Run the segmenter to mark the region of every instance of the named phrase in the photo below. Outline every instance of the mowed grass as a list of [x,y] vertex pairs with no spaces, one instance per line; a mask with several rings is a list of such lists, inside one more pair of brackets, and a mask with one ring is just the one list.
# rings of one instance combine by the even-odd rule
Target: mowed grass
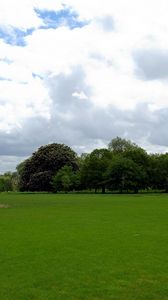
[[83,300],[134,299],[168,300],[168,195],[149,195],[78,195],[26,194],[7,194],[0,194],[0,300],[75,300],[79,299]]

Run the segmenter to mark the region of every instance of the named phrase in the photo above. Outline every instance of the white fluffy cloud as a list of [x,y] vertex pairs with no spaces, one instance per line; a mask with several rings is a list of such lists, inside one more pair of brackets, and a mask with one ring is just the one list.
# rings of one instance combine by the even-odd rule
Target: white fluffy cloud
[[[5,155],[10,144],[12,150],[7,154],[13,157],[30,155],[31,151],[42,144],[54,141],[66,142],[79,152],[91,149],[91,145],[96,146],[106,145],[108,140],[118,135],[133,139],[138,142],[148,150],[161,151],[167,149],[168,143],[163,125],[167,125],[165,116],[168,106],[168,73],[166,67],[168,63],[168,25],[167,18],[168,2],[164,0],[147,0],[117,0],[99,0],[95,2],[88,0],[7,0],[0,3],[0,137],[2,146],[1,155]],[[69,11],[67,22],[62,22],[58,25],[46,27],[45,12],[53,13],[52,18],[59,18],[59,12],[64,10]],[[77,19],[84,26],[76,25],[73,29],[68,26],[68,22],[75,23]],[[17,42],[20,33],[24,46]],[[37,11],[43,11],[43,18]],[[33,32],[28,32],[29,28],[33,28]],[[10,38],[15,41],[10,43]],[[78,77],[82,77],[81,82]],[[5,165],[9,168],[9,164]]]

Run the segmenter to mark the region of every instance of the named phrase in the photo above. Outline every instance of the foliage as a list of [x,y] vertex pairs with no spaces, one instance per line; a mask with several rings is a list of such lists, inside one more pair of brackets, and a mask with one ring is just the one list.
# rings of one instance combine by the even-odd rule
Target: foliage
[[67,192],[72,188],[73,184],[73,179],[72,181],[73,176],[73,172],[71,167],[67,166],[63,166],[65,167],[62,167],[52,179],[52,185],[54,192],[60,191],[64,191]]
[[149,183],[153,189],[163,190],[166,192],[168,192],[168,153],[164,154],[156,155],[151,155],[150,158],[150,170],[149,168],[150,179]]
[[[94,189],[96,193],[100,189],[104,194],[106,190],[123,192],[124,191],[138,192],[140,189],[146,190],[150,189],[168,192],[168,153],[164,154],[149,154],[143,149],[129,140],[117,137],[109,143],[109,149],[95,149],[89,154],[85,153],[78,157],[73,150],[67,146],[55,143],[40,147],[31,157],[27,159],[17,166],[17,172],[2,175],[7,179],[1,178],[0,183],[0,190],[5,190],[10,189],[15,190],[19,187],[20,191],[62,191],[67,192],[69,191],[90,190]],[[7,181],[10,177],[10,183]]]
[[46,171],[42,172],[39,172],[35,173],[30,176],[29,185],[29,189],[32,191],[51,191],[51,187],[50,180],[52,175],[51,171]]
[[9,191],[16,191],[18,188],[18,177],[16,172],[12,173],[13,172],[8,172],[4,173],[4,174],[0,176],[0,192]]
[[96,192],[96,190],[101,187],[102,188],[102,192],[105,192],[105,189],[104,176],[108,166],[112,158],[112,156],[111,152],[107,149],[95,149],[91,154],[86,156],[85,161],[82,167],[81,172],[81,180],[86,187],[90,188],[94,188]]
[[122,157],[116,157],[111,163],[106,173],[106,177],[108,185],[109,188],[113,190],[119,190],[120,192],[132,190],[137,193],[139,189],[143,187],[143,185],[145,177],[145,173],[144,173],[142,168],[132,160],[128,158]]
[[133,143],[129,140],[123,139],[119,137],[115,137],[117,138],[112,139],[108,146],[108,149],[114,153],[117,154],[123,153],[123,152],[134,149],[138,147],[135,143]]
[[74,172],[72,169],[72,167],[66,166],[65,166],[59,170],[55,176],[53,176],[51,183],[54,192],[61,191],[67,192],[71,190],[76,190],[80,189],[81,185],[80,174],[80,172]]
[[[50,183],[53,175],[57,173],[62,167],[66,165],[71,167],[74,171],[78,169],[77,160],[75,152],[69,147],[62,144],[53,143],[45,146],[40,147],[28,160],[26,160],[22,166],[19,166],[20,172],[20,190],[23,191],[46,190],[51,191],[51,185]],[[40,178],[43,181],[40,184]]]

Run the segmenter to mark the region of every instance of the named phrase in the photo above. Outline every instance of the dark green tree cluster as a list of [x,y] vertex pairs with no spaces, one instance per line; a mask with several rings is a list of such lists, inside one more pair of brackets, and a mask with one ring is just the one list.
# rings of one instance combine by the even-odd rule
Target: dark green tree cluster
[[117,191],[121,193],[125,191],[127,192],[132,191],[137,192],[141,189],[147,188],[146,182],[148,173],[147,169],[149,157],[145,150],[139,147],[135,144],[130,141],[117,137],[110,142],[108,149],[94,150],[91,154],[86,157],[85,161],[81,170],[81,178],[85,183],[88,188],[95,188],[95,191],[101,187],[103,194],[107,188],[109,191]]
[[48,191],[56,192],[63,191],[65,192],[86,190],[105,193],[107,191],[122,192],[132,192],[136,193],[140,190],[158,190],[168,192],[168,153],[164,154],[148,154],[145,150],[128,140],[117,137],[110,142],[108,149],[95,149],[89,154],[82,154],[79,158],[72,149],[65,145],[53,143],[39,148],[31,157],[20,164],[17,168],[19,183],[19,189],[22,191]]

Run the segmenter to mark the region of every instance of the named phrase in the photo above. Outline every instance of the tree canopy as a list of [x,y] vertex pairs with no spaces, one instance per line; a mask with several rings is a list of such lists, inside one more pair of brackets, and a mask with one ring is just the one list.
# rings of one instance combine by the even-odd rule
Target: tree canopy
[[162,154],[148,154],[145,150],[129,140],[117,137],[109,143],[109,148],[95,149],[90,153],[84,153],[79,156],[69,147],[63,144],[59,144],[55,143],[47,145],[41,147],[28,158],[17,166],[17,172],[13,173],[7,173],[0,176],[0,191],[4,191],[14,189],[18,189],[22,191],[62,191],[67,192],[72,191],[87,190],[102,191],[103,194],[107,191],[120,192],[133,192],[137,193],[140,190],[156,190],[168,192],[168,153]]
[[40,147],[37,151],[32,154],[33,155],[18,167],[20,174],[20,188],[23,192],[28,190],[33,191],[35,190],[38,191],[51,191],[52,189],[51,182],[53,174],[54,176],[63,166],[70,166],[73,170],[77,170],[78,168],[76,153],[69,147],[63,144],[55,143]]
[[117,154],[122,153],[129,150],[132,150],[138,147],[135,143],[133,143],[129,140],[124,139],[119,137],[115,137],[117,138],[112,139],[108,146],[108,149],[114,153]]

